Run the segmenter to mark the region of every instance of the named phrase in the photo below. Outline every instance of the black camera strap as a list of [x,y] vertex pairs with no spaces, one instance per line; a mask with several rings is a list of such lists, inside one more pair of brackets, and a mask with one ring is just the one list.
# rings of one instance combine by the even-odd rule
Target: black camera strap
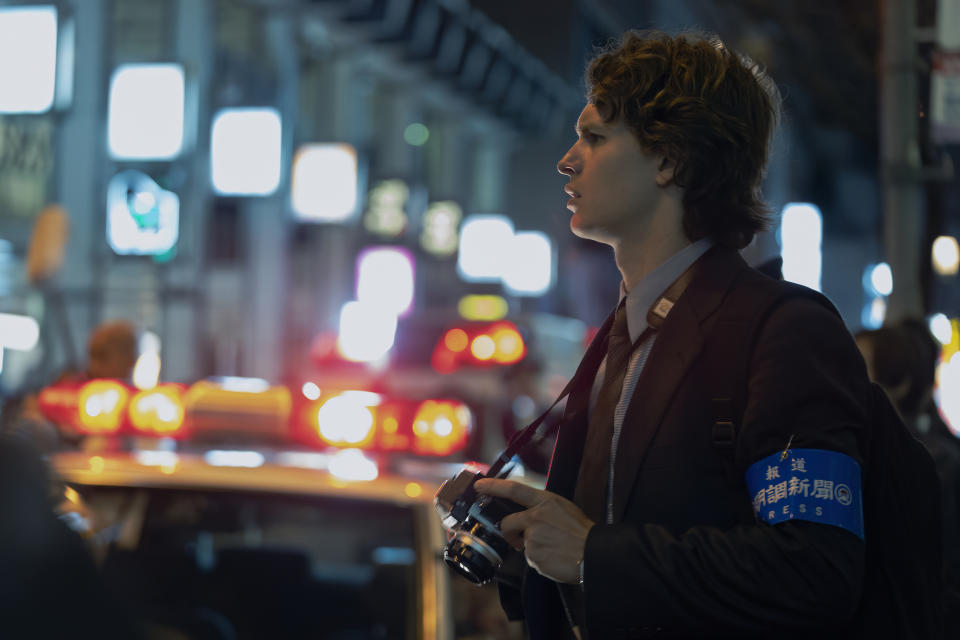
[[[539,443],[559,427],[560,421],[544,424],[545,420],[550,413],[576,386],[588,371],[594,377],[606,353],[609,334],[616,311],[615,307],[598,331],[573,375],[557,398],[548,409],[527,426],[512,437],[505,448],[489,468],[485,477],[505,477],[512,468],[507,466],[517,453],[532,444]],[[693,277],[698,260],[681,275],[654,303],[647,312],[648,325],[655,330],[659,330],[674,305],[686,289]]]
[[544,425],[544,421],[553,409],[565,398],[585,375],[587,371],[595,372],[603,358],[605,354],[608,335],[615,313],[611,313],[599,330],[587,350],[576,371],[555,401],[538,417],[526,427],[512,436],[506,447],[499,455],[485,475],[489,477],[501,477],[506,476],[510,469],[505,467],[514,456],[530,444],[539,442],[546,438],[559,425],[559,421]]

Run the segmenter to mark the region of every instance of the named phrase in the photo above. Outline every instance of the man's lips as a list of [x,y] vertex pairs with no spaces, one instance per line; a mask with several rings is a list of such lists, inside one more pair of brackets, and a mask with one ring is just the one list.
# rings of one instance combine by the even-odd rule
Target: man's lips
[[568,186],[564,188],[564,190],[567,194],[569,196],[572,198],[579,197],[580,194]]

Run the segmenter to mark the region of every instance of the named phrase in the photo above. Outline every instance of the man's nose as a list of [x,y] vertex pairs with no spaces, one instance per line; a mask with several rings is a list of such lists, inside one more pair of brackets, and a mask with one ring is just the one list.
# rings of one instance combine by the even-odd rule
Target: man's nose
[[572,176],[578,172],[576,159],[572,147],[560,160],[557,164],[557,171],[563,175]]

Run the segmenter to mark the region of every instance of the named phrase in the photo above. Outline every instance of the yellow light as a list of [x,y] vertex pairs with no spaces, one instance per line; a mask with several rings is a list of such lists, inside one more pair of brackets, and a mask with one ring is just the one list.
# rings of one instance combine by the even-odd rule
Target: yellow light
[[491,359],[494,355],[496,351],[496,345],[494,341],[489,335],[482,334],[474,338],[471,347],[471,352],[475,358],[485,361]]
[[413,498],[419,497],[422,493],[422,486],[415,482],[411,482],[405,485],[404,491],[407,496]]
[[74,504],[79,504],[80,500],[78,493],[71,487],[66,487],[64,493],[64,497],[70,502]]
[[510,326],[501,326],[495,328],[492,337],[496,347],[493,357],[496,362],[503,364],[511,364],[519,361],[525,354],[525,346],[522,337],[517,330]]
[[408,221],[405,209],[409,196],[409,188],[404,181],[397,179],[381,181],[370,190],[367,200],[368,204],[368,209],[363,218],[364,227],[371,232],[386,236],[395,237],[401,234],[407,225]]
[[466,332],[461,329],[451,329],[445,334],[444,341],[445,346],[452,352],[457,353],[464,351],[467,347],[469,343],[469,338]]
[[423,216],[422,231],[419,238],[421,246],[429,253],[439,256],[449,256],[456,252],[459,244],[459,234],[458,229],[462,216],[462,209],[455,201],[441,201],[430,204]]
[[378,407],[378,416],[381,421],[381,432],[377,436],[377,444],[379,448],[386,450],[399,450],[404,451],[409,450],[410,435],[405,433],[400,433],[400,421],[396,415],[399,408],[396,406],[387,405]]
[[471,427],[471,413],[465,405],[456,402],[428,400],[421,404],[414,419],[413,430],[415,435],[414,448],[415,453],[431,455],[447,455],[464,447]]
[[94,380],[87,383],[81,388],[78,400],[80,424],[86,431],[105,434],[114,433],[119,429],[121,418],[129,397],[129,392],[125,386],[118,382],[110,380]]
[[175,464],[171,465],[162,465],[160,468],[161,473],[168,475],[172,475],[176,470],[176,465]]
[[946,362],[952,359],[955,354],[960,353],[960,319],[955,318],[950,321],[951,325],[951,335],[950,340],[943,348],[941,355],[941,360]]
[[956,275],[960,266],[960,247],[956,238],[952,236],[939,236],[933,243],[931,251],[932,263],[934,269],[940,276],[947,276]]
[[507,315],[509,309],[507,301],[503,297],[496,295],[468,295],[461,298],[458,304],[458,311],[461,316],[467,320],[488,321],[494,321],[502,319]]
[[[290,413],[292,400],[289,388],[281,386],[271,386],[264,381],[262,387],[255,386],[249,381],[234,380],[227,384],[203,380],[192,384],[184,397],[184,403],[188,412],[231,412],[257,414],[286,420]],[[250,389],[243,389],[242,384],[248,384]]]
[[105,466],[105,462],[103,458],[99,456],[94,456],[89,459],[89,464],[91,471],[95,473],[99,473],[103,472]]
[[182,427],[184,420],[184,407],[180,392],[176,387],[166,386],[139,392],[133,398],[130,403],[129,415],[132,425],[139,431],[157,435],[164,435],[174,433]]

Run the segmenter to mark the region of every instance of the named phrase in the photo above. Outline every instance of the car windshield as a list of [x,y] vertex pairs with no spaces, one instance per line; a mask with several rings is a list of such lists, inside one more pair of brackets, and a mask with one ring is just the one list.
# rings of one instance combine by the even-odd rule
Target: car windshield
[[416,551],[412,509],[388,503],[255,492],[117,488],[74,485],[91,513],[101,548],[103,574],[108,586],[160,637],[313,638],[413,638],[415,625]]

